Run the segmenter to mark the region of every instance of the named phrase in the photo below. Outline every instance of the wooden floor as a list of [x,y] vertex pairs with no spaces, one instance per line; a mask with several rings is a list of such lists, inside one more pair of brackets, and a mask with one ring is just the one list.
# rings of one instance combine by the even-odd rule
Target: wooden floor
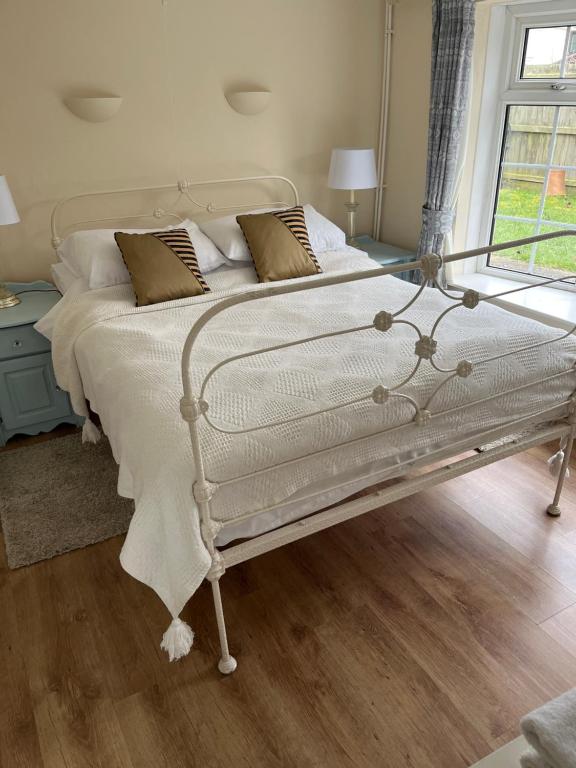
[[15,572],[0,566],[0,762],[1,768],[166,767],[239,768],[464,768],[517,735],[520,716],[576,684],[576,483],[569,480],[560,521],[546,518],[542,512],[551,499],[553,483],[545,466],[546,450],[536,450],[473,473],[230,570],[222,581],[232,649],[239,662],[237,673],[224,679],[215,669],[217,638],[209,589],[204,585],[183,612],[198,634],[193,652],[180,663],[169,664],[158,646],[169,616],[153,592],[124,574],[117,559],[122,543],[119,538]]

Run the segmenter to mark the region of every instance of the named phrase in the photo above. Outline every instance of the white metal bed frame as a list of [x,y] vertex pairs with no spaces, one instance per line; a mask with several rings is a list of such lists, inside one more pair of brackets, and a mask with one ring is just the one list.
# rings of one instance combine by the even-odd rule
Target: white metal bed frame
[[[214,425],[209,416],[209,404],[205,397],[207,384],[218,369],[234,361],[327,338],[374,328],[385,334],[396,324],[409,325],[415,332],[414,365],[409,375],[393,388],[379,385],[364,396],[338,405],[340,409],[370,399],[384,408],[389,400],[402,397],[413,409],[412,421],[421,429],[435,419],[548,381],[575,373],[575,365],[553,375],[449,409],[434,411],[433,403],[440,390],[455,377],[466,378],[474,373],[474,366],[504,358],[535,347],[557,342],[576,332],[576,326],[554,338],[476,361],[461,360],[454,369],[442,369],[434,362],[438,343],[435,336],[444,318],[456,308],[463,307],[472,311],[483,302],[558,282],[560,278],[546,280],[489,296],[482,296],[474,290],[447,293],[441,286],[439,276],[443,264],[537,242],[576,235],[576,230],[555,232],[442,257],[430,254],[406,264],[317,278],[311,281],[269,286],[229,297],[212,306],[195,322],[185,342],[181,363],[183,391],[180,407],[182,417],[188,424],[192,446],[195,477],[193,493],[199,512],[202,538],[212,558],[212,564],[206,578],[211,582],[221,649],[218,669],[225,674],[233,672],[238,664],[229,651],[219,581],[227,568],[382,506],[532,447],[557,439],[561,441],[559,474],[553,499],[546,511],[551,516],[560,516],[559,503],[576,431],[576,394],[561,402],[470,438],[464,437],[450,447],[435,451],[419,459],[406,461],[398,465],[408,470],[422,469],[441,460],[450,462],[421,474],[404,476],[392,485],[356,499],[346,501],[222,550],[214,542],[223,528],[277,508],[278,503],[229,520],[218,520],[212,513],[211,502],[219,488],[301,461],[300,457],[221,481],[208,477],[199,436],[199,422],[202,418],[208,426],[221,432],[228,431]],[[198,336],[211,320],[232,307],[270,297],[300,292],[407,271],[421,270],[421,284],[413,298],[397,312],[379,311],[371,324],[309,337],[236,355],[221,361],[206,374],[198,392],[194,391],[190,372]],[[82,198],[139,192],[163,192],[173,189],[179,193],[171,209],[185,201],[209,213],[253,208],[259,205],[287,205],[283,201],[221,206],[197,201],[190,193],[190,188],[270,181],[286,184],[291,192],[292,204],[298,204],[298,192],[291,180],[280,176],[257,176],[242,178],[196,182],[179,182],[177,186],[152,187],[86,194]],[[417,325],[401,317],[431,284],[453,303],[438,316],[429,334],[423,334]],[[414,376],[423,363],[446,375],[423,405],[400,391]],[[144,218],[183,217],[174,211],[156,207],[151,213],[75,222],[74,227]],[[306,457],[329,453],[347,444],[358,443],[404,428],[408,423],[378,430],[370,434],[310,452]],[[269,428],[328,412],[329,408],[232,432],[239,434]],[[56,205],[52,217],[52,239],[55,249],[61,242],[58,225],[63,207],[75,197]],[[507,442],[464,458],[456,458],[463,453],[503,438],[512,438]],[[370,485],[370,475],[364,474],[346,482],[335,483],[329,490],[341,489],[360,480]]]
[[[183,213],[176,210],[181,204],[192,205],[194,210],[214,214],[253,209],[257,207],[268,207],[294,205],[299,205],[299,195],[296,187],[290,179],[276,175],[259,175],[244,177],[196,181],[180,180],[175,184],[155,186],[136,187],[85,193],[63,199],[56,204],[51,215],[51,224],[52,246],[56,252],[62,242],[62,234],[94,225],[100,225],[104,223],[115,224],[151,218],[158,220],[166,218],[184,219]],[[71,204],[79,200],[96,202],[106,197],[133,195],[140,193],[153,193],[157,195],[173,191],[177,194],[168,207],[155,207],[151,210],[132,214],[76,220],[64,229],[59,226],[64,210]],[[201,201],[191,196],[191,188],[203,189],[220,186],[252,185],[265,182],[278,182],[287,186],[290,192],[291,201],[262,199],[256,202],[222,205],[215,205],[211,200]]]

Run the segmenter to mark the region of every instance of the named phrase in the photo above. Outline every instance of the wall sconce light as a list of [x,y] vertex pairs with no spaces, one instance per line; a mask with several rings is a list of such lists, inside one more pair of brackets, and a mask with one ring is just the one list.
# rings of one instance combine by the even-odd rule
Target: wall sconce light
[[64,102],[69,111],[81,119],[91,122],[102,122],[111,119],[119,110],[123,101],[122,97],[116,96],[93,96],[91,97],[73,97],[67,98]]
[[241,114],[246,115],[254,115],[262,112],[268,107],[271,96],[271,91],[262,89],[263,90],[237,91],[226,93],[226,98],[232,109]]

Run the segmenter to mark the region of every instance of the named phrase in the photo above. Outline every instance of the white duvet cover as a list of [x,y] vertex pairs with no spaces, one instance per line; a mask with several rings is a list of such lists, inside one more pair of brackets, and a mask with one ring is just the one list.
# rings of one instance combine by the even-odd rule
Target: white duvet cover
[[[224,521],[274,504],[280,507],[228,533],[227,538],[255,533],[323,507],[370,483],[357,477],[372,471],[372,482],[402,473],[399,463],[447,446],[465,434],[472,436],[563,401],[576,387],[574,371],[546,383],[465,408],[458,407],[571,368],[576,346],[574,337],[475,367],[469,379],[453,379],[431,404],[431,412],[457,408],[421,427],[409,422],[414,412],[405,400],[393,399],[379,406],[369,398],[351,406],[276,427],[237,435],[228,433],[335,406],[368,395],[378,383],[390,387],[403,380],[416,362],[414,328],[397,324],[386,334],[372,329],[250,358],[222,368],[210,383],[205,394],[211,419],[226,435],[201,423],[201,440],[207,456],[207,475],[216,482],[287,460],[305,457],[293,464],[220,489],[213,498],[213,514]],[[135,308],[131,286],[123,285],[85,293],[70,301],[58,317],[53,337],[53,355],[58,384],[70,393],[75,411],[85,414],[85,395],[100,417],[119,467],[119,492],[136,500],[136,510],[121,555],[121,563],[128,572],[154,589],[175,618],[207,573],[211,562],[200,535],[197,512],[191,491],[194,478],[188,428],[179,415],[181,351],[189,329],[205,310],[227,294],[254,289],[254,284],[219,290],[219,277],[213,272],[212,294],[150,307]],[[220,314],[204,329],[191,359],[195,387],[218,361],[239,353],[329,331],[370,324],[378,310],[397,311],[414,293],[416,287],[389,276],[245,303]],[[438,330],[437,366],[451,369],[461,360],[477,361],[540,341],[561,337],[562,332],[484,304],[472,311],[460,308],[448,314]],[[439,313],[453,302],[429,288],[403,317],[418,325],[423,334],[429,332]],[[373,261],[349,248],[341,252],[321,254],[320,261],[325,273],[375,268]],[[444,376],[424,360],[415,377],[401,390],[423,404]],[[368,434],[373,438],[316,456],[311,452]],[[352,481],[336,493],[328,493],[335,481]],[[373,434],[383,427],[399,427],[385,437]]]

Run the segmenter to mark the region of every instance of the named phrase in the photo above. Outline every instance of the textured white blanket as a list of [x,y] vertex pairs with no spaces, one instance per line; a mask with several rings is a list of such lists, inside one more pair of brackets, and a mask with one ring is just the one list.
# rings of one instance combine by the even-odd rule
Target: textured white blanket
[[[230,289],[150,308],[134,308],[131,287],[117,286],[81,295],[70,302],[57,321],[53,341],[54,366],[59,385],[70,393],[75,411],[83,413],[86,395],[101,418],[120,469],[119,491],[136,499],[136,511],[120,558],[124,569],[156,591],[175,618],[208,572],[210,561],[201,538],[191,487],[194,479],[187,427],[179,415],[181,350],[190,327],[206,308],[230,293]],[[205,393],[213,423],[228,431],[261,425],[287,415],[301,415],[367,395],[379,383],[390,387],[401,381],[414,365],[415,331],[408,326],[397,326],[387,334],[369,330],[261,356],[222,368]],[[214,515],[226,519],[290,499],[303,491],[321,493],[338,477],[373,468],[393,474],[399,462],[449,444],[457,434],[476,434],[561,401],[575,388],[574,373],[560,379],[444,416],[421,429],[411,424],[392,433],[388,439],[379,437],[317,457],[309,457],[288,469],[277,470],[220,490],[214,498]],[[414,294],[415,287],[390,276],[251,302],[222,313],[204,330],[192,359],[193,382],[199,384],[213,364],[234,354],[319,333],[371,323],[377,310],[397,311]],[[390,400],[385,408],[369,401],[283,426],[244,435],[223,434],[201,427],[210,479],[226,479],[388,427],[408,423],[413,411],[400,400]],[[438,331],[437,365],[448,369],[461,360],[480,361],[500,351],[519,349],[533,342],[557,337],[562,333],[487,305],[472,311],[459,309],[449,314]],[[433,403],[432,411],[453,408],[569,368],[576,352],[573,338],[477,366],[470,378],[452,380]],[[426,333],[450,301],[430,288],[406,316]],[[320,256],[325,272],[375,268],[373,261],[351,251]],[[422,403],[444,376],[425,363],[404,391]],[[253,284],[232,291],[253,290]]]

